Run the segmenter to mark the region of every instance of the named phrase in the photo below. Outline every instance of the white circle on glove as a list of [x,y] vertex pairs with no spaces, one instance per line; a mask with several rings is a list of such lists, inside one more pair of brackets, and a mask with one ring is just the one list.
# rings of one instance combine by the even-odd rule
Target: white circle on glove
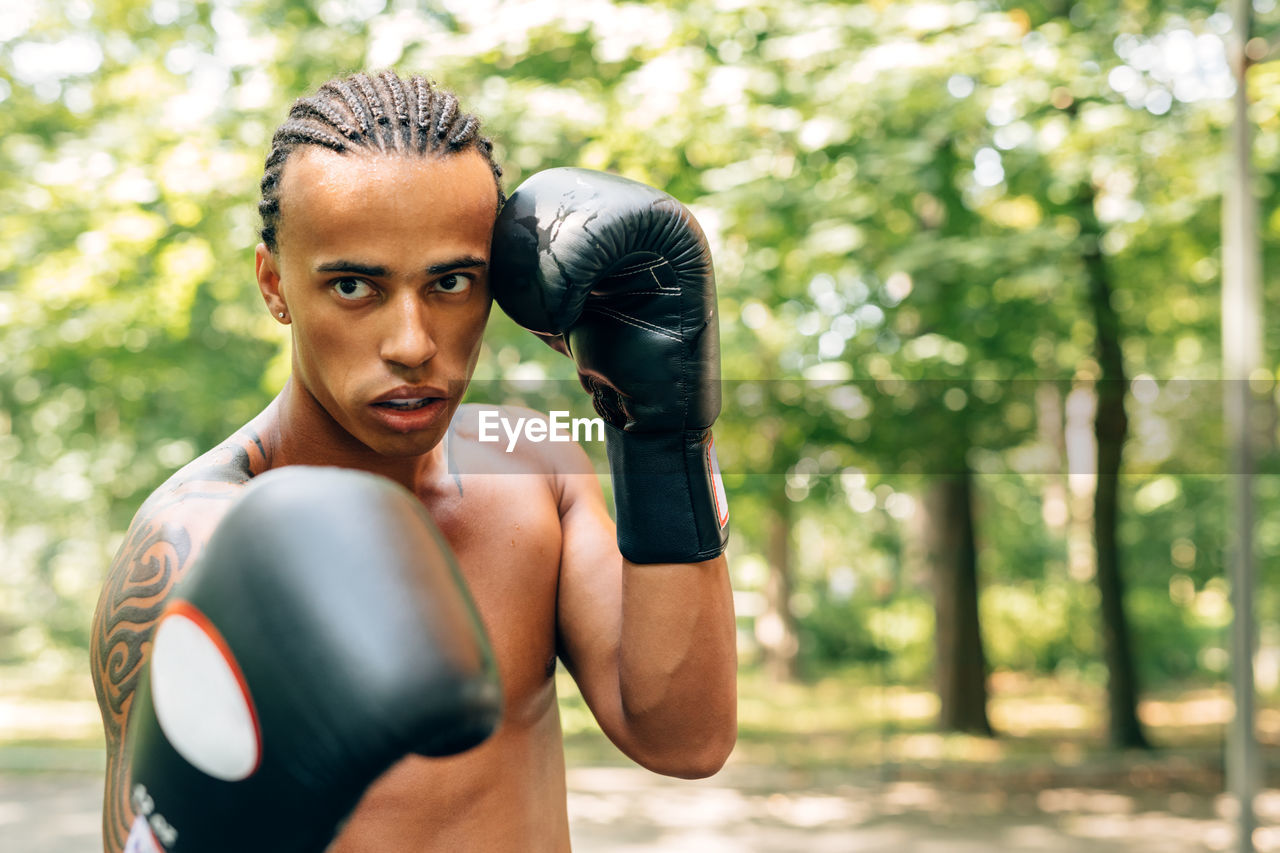
[[182,600],[172,605],[161,619],[154,636],[150,675],[153,706],[160,726],[167,740],[184,759],[203,772],[223,781],[240,781],[256,771],[262,753],[260,732],[249,689],[234,658],[218,630],[194,607]]

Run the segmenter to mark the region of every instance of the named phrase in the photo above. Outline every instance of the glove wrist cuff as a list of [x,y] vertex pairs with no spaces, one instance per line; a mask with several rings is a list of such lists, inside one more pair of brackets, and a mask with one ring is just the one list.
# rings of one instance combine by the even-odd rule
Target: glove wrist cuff
[[606,423],[606,441],[613,482],[619,548],[625,558],[634,563],[681,563],[707,561],[722,553],[728,541],[728,509],[710,429],[659,433],[632,433]]

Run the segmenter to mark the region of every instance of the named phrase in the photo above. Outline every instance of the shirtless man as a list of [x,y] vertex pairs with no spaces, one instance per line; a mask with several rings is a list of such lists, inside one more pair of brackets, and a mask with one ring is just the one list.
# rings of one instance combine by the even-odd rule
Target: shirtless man
[[[553,676],[557,655],[572,674],[605,734],[630,758],[657,773],[693,779],[717,772],[736,738],[736,665],[734,616],[725,560],[723,496],[666,494],[670,472],[709,448],[709,426],[673,440],[686,448],[669,465],[662,422],[655,443],[629,433],[650,428],[625,412],[606,369],[646,360],[643,351],[605,352],[617,330],[583,327],[536,329],[563,352],[572,349],[602,414],[611,416],[610,448],[620,529],[618,535],[585,452],[573,443],[480,443],[476,407],[458,405],[477,360],[494,289],[527,294],[528,288],[578,287],[577,306],[592,296],[592,282],[512,282],[512,272],[529,271],[537,259],[490,257],[501,191],[489,144],[453,96],[420,79],[383,74],[334,80],[297,103],[275,136],[263,183],[263,243],[256,248],[256,277],[267,307],[292,332],[292,375],[279,396],[249,424],[171,477],[140,509],[107,577],[93,624],[92,666],[108,749],[103,823],[105,851],[122,851],[139,805],[131,800],[130,754],[136,690],[148,667],[155,624],[175,588],[254,477],[287,466],[339,466],[389,477],[421,501],[451,549],[492,647],[504,698],[501,725],[482,745],[447,758],[406,755],[370,785],[329,849],[338,853],[445,850],[562,851],[569,849],[563,752]],[[711,330],[690,347],[699,361],[673,407],[704,394],[718,412],[718,391],[695,384],[717,373],[713,313],[702,312]],[[711,505],[721,530],[683,542],[681,501]],[[659,344],[680,334],[607,306],[594,315],[657,329]],[[676,391],[657,376],[642,395]],[[522,231],[511,225],[507,242],[518,255]],[[672,294],[670,281],[659,278],[654,293]],[[595,350],[600,364],[582,362]]]

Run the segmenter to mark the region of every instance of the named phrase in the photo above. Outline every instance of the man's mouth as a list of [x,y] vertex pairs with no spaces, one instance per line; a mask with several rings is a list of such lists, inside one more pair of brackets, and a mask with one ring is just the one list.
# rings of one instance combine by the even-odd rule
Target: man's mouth
[[373,405],[378,407],[401,411],[410,411],[422,408],[440,398],[434,397],[420,397],[416,398],[395,398],[375,403]]

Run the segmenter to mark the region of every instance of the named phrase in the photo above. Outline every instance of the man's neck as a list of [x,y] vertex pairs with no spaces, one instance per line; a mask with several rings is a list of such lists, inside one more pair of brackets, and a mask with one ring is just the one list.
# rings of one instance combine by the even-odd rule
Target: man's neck
[[291,377],[283,389],[262,414],[259,433],[266,444],[271,468],[296,465],[333,466],[362,470],[388,477],[417,494],[421,485],[447,469],[443,440],[421,457],[393,457],[377,453],[344,430],[300,382]]

